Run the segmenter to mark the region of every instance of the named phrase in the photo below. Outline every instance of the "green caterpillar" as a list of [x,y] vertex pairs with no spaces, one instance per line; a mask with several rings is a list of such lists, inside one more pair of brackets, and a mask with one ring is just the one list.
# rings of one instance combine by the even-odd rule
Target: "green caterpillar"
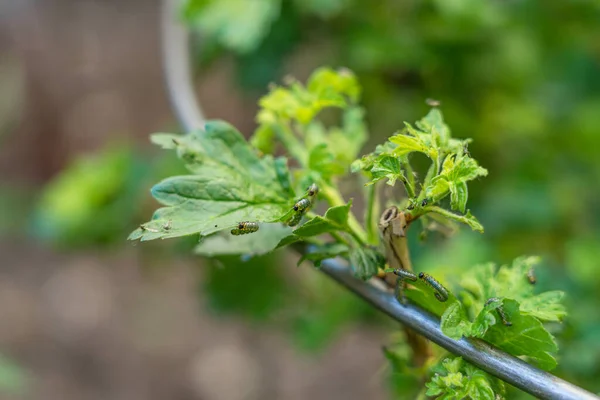
[[295,226],[301,221],[302,217],[306,212],[312,206],[313,202],[319,191],[318,186],[314,183],[307,188],[306,196],[309,198],[303,198],[299,200],[294,204],[293,209],[295,213],[287,222],[287,225],[291,227]]
[[251,233],[255,232],[259,230],[259,224],[256,222],[252,222],[246,221],[244,222],[240,222],[237,227],[231,230],[231,234],[234,235],[242,235]]
[[447,289],[440,283],[434,278],[430,275],[422,272],[417,276],[434,289],[434,294],[437,300],[444,302],[448,300],[449,296]]
[[[505,326],[512,326],[512,324],[509,320],[504,310],[502,305],[501,305],[496,308],[496,310]],[[492,302],[497,301],[501,301],[500,299],[496,297],[491,297],[493,298],[488,299],[485,304],[486,306]]]
[[304,198],[300,200],[293,206],[294,211],[301,213],[305,212],[311,205],[312,204],[310,200],[306,198]]
[[404,292],[404,280],[408,280],[413,282],[417,280],[417,276],[411,272],[403,269],[396,269],[392,272],[399,277],[396,283],[395,292],[395,298],[399,300],[401,304],[406,304],[406,298]]

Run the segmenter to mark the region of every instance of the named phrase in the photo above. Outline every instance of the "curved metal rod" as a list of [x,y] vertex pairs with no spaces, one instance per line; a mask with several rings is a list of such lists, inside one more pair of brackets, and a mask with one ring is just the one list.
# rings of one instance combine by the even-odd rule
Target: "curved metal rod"
[[[413,305],[401,306],[392,295],[353,277],[349,268],[337,260],[327,260],[322,263],[320,270],[391,317],[412,329],[452,353],[461,356],[466,360],[495,376],[541,399],[574,400],[600,399],[593,394],[537,368],[481,340],[466,339],[454,340],[443,334],[440,328],[438,318]],[[167,84],[173,106],[182,125],[188,131],[202,128],[204,120],[193,91],[193,83],[191,75],[187,31],[176,22],[177,7],[180,3],[176,0],[164,0],[163,27],[164,65]]]
[[187,132],[203,128],[204,122],[204,116],[195,94],[189,54],[189,36],[182,24],[177,23],[179,15],[180,0],[164,0],[162,6],[162,45],[163,65],[169,97],[173,108],[181,124]]

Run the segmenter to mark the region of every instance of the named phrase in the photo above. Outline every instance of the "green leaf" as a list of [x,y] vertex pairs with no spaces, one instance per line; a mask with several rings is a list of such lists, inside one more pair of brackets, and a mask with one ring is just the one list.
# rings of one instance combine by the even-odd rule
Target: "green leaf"
[[358,247],[350,250],[349,256],[351,265],[352,268],[356,277],[364,280],[368,279],[377,273],[379,267],[383,267],[385,264],[385,258],[380,253],[373,249],[368,247]]
[[434,206],[429,206],[424,209],[428,212],[438,214],[448,219],[462,223],[466,224],[471,227],[472,230],[482,233],[485,231],[483,227],[476,217],[471,214],[470,210],[467,210],[467,213],[464,215],[459,215],[440,207]]
[[352,199],[346,204],[339,206],[329,208],[325,213],[324,218],[329,220],[341,226],[347,227],[348,217],[350,209],[352,206]]
[[485,168],[480,167],[476,161],[472,158],[467,156],[458,156],[451,168],[442,171],[442,174],[448,177],[448,180],[459,182],[465,182],[473,180],[479,177],[487,176],[488,172]]
[[433,178],[430,186],[425,190],[427,190],[426,194],[428,198],[437,200],[443,198],[447,194],[450,189],[450,185],[448,181],[445,177],[441,176],[436,176],[438,177]]
[[469,273],[464,274],[460,282],[461,287],[465,289],[469,293],[473,294],[474,298],[478,301],[479,309],[481,309],[486,301],[491,297],[498,297],[493,289],[494,285],[495,265],[494,263],[487,263],[474,266],[469,271]]
[[472,139],[461,140],[452,138],[450,129],[444,122],[441,110],[434,108],[423,118],[415,123],[420,132],[429,134],[431,138],[431,145],[439,148],[440,154],[460,154],[464,152],[465,147]]
[[183,15],[186,21],[205,36],[217,41],[223,46],[240,53],[247,53],[253,51],[267,34],[273,21],[278,17],[280,12],[281,0],[256,0],[252,1],[238,0],[187,0],[183,8]]
[[292,232],[299,237],[307,237],[316,236],[324,233],[338,231],[345,231],[349,229],[347,224],[349,211],[353,201],[349,201],[347,204],[330,208],[326,212],[324,216],[316,216]]
[[487,176],[487,170],[479,166],[475,160],[467,156],[461,155],[451,155],[446,157],[443,164],[441,173],[433,178],[430,184],[426,189],[427,197],[434,199],[434,201],[439,201],[449,193],[451,194],[451,207],[464,213],[468,196],[468,191],[466,183],[481,176]]
[[401,179],[403,181],[407,181],[401,168],[401,163],[397,157],[387,156],[383,156],[375,162],[370,172],[372,173],[372,180],[365,185],[369,186],[383,179],[387,178],[388,180],[387,184],[393,187],[397,179]]
[[327,210],[324,216],[317,215],[296,229],[289,235],[282,238],[275,248],[275,249],[286,246],[290,244],[304,240],[306,238],[320,235],[325,233],[339,231],[346,231],[349,229],[347,224],[350,207],[352,206],[352,200],[346,204],[341,206],[332,207]]
[[496,311],[499,307],[503,307],[503,299],[498,299],[485,304],[483,308],[479,313],[475,319],[471,326],[471,330],[468,334],[468,336],[482,338],[491,326],[498,323],[502,323],[497,316]]
[[324,124],[319,120],[313,120],[305,126],[304,133],[304,142],[307,148],[307,149],[311,150],[315,147],[324,144],[328,144],[328,131]]
[[418,136],[411,136],[404,134],[400,133],[393,136],[389,138],[389,141],[397,145],[393,152],[394,156],[402,156],[408,154],[412,152],[420,152],[430,156],[432,153],[426,143]]
[[481,310],[473,322],[470,322],[463,306],[460,302],[456,301],[450,304],[442,316],[441,321],[441,329],[446,335],[454,339],[459,339],[463,336],[468,337],[475,337],[482,338],[491,326],[500,322],[492,312],[502,305],[502,300],[499,299],[488,304]]
[[360,107],[352,106],[343,111],[343,123],[341,127],[335,126],[328,129],[319,121],[314,120],[309,123],[304,130],[304,135],[306,147],[309,151],[308,163],[310,169],[316,172],[325,179],[328,180],[335,175],[342,175],[346,173],[348,168],[356,157],[367,137],[366,128],[364,121],[364,112]]
[[342,123],[342,127],[332,127],[329,131],[327,137],[330,148],[334,153],[336,158],[344,167],[345,172],[358,155],[361,149],[368,137],[367,128],[364,119],[365,112],[362,108],[355,106],[351,106],[344,110]]
[[443,118],[441,112],[437,109],[433,108],[425,117],[416,123],[416,125],[421,131],[429,133],[433,136],[439,138],[439,147],[445,148],[448,144],[450,140],[451,136],[450,130],[448,126],[444,123]]
[[522,314],[531,315],[543,321],[561,321],[567,313],[564,305],[560,303],[564,297],[565,293],[561,291],[548,291],[532,297],[521,299],[520,307]]
[[265,154],[273,154],[275,147],[275,131],[272,125],[264,124],[258,127],[250,140],[250,144],[257,149]]
[[504,311],[513,326],[508,327],[501,324],[496,324],[489,329],[484,338],[498,347],[516,356],[525,356],[536,363],[541,369],[550,370],[555,368],[557,364],[555,359],[550,353],[558,352],[558,347],[551,334],[545,329],[540,321],[532,316],[519,314],[519,304],[516,300],[504,299]]
[[304,261],[310,261],[314,263],[315,267],[320,267],[322,261],[326,259],[334,258],[339,256],[348,258],[349,247],[345,244],[335,243],[329,243],[320,246],[316,246],[312,249],[308,253],[304,254],[298,262],[298,266]]
[[438,316],[442,316],[446,310],[454,301],[441,302],[435,298],[431,288],[421,281],[419,280],[415,282],[410,282],[410,285],[406,291],[406,297],[416,304],[430,312]]
[[356,103],[360,94],[360,88],[356,79],[350,71],[346,70],[335,71],[328,68],[322,68],[315,71],[308,81],[308,87],[304,86],[298,82],[294,81],[287,87],[275,87],[258,101],[261,109],[257,117],[259,124],[274,124],[282,122],[296,121],[302,125],[308,124],[319,112],[328,107],[345,108]]
[[319,98],[335,98],[340,95],[347,96],[351,102],[356,103],[360,97],[361,88],[355,75],[349,69],[342,69],[335,71],[325,66],[314,71],[308,80],[307,88],[309,92],[316,94]]
[[510,265],[501,266],[496,273],[494,263],[475,267],[472,273],[465,276],[461,281],[461,286],[474,295],[475,308],[481,309],[486,301],[492,297],[499,297],[513,299],[519,302],[522,314],[533,316],[543,321],[560,321],[566,314],[566,310],[560,302],[565,294],[560,291],[552,291],[539,294],[534,294],[534,286],[528,282],[526,275],[529,270],[539,263],[539,257],[519,257]]
[[457,221],[462,222],[468,225],[474,231],[476,231],[482,233],[484,232],[484,228],[481,224],[476,217],[471,214],[470,210],[467,210],[467,214],[461,219]]
[[526,278],[527,271],[540,263],[540,258],[535,256],[525,256],[517,258],[513,262],[511,266],[507,265],[500,267],[496,275],[495,284],[495,291],[501,296],[511,298],[518,301],[521,305],[521,313],[531,315],[543,321],[560,321],[566,315],[566,311],[564,307],[560,302],[564,296],[564,292],[558,291],[547,292],[537,295],[534,292],[534,286],[530,284]]
[[446,309],[441,318],[441,324],[440,326],[443,333],[453,339],[459,339],[463,336],[469,336],[471,332],[471,322],[468,320],[464,310],[460,302],[454,300]]
[[444,386],[439,376],[434,376],[430,382],[426,383],[427,390],[426,393],[427,396],[436,396],[442,394],[444,391]]
[[405,156],[399,157],[392,154],[397,145],[387,141],[384,145],[377,146],[374,152],[366,155],[359,159],[351,163],[351,172],[366,171],[371,179],[364,186],[372,185],[383,179],[388,179],[388,185],[393,186],[398,179],[407,182],[402,168],[402,162],[406,161]]
[[465,374],[468,378],[465,387],[467,395],[472,399],[491,400],[495,400],[495,394],[492,385],[492,379],[490,375],[479,369],[469,364],[466,364],[464,370]]
[[388,141],[382,145],[377,145],[374,152],[368,154],[359,159],[355,160],[351,165],[351,172],[366,171],[370,171],[373,167],[375,162],[384,156],[391,156],[393,151],[396,147],[396,145]]
[[291,182],[290,173],[288,169],[287,158],[283,157],[277,157],[274,161],[275,172],[278,180],[281,186],[287,193],[292,198],[295,194],[295,193],[292,187]]
[[341,175],[345,173],[345,166],[337,162],[334,155],[330,150],[330,148],[325,142],[312,148],[309,154],[308,167],[312,170],[318,172],[324,179],[328,180],[335,175]]
[[287,246],[291,244],[299,242],[303,240],[303,238],[299,236],[292,234],[282,238],[275,248],[276,249]]
[[201,239],[200,243],[196,247],[194,251],[197,254],[209,257],[241,254],[255,256],[267,253],[275,249],[282,239],[289,236],[293,229],[278,223],[273,224],[261,224],[259,230],[251,234],[241,235],[236,236],[226,232],[209,236]]
[[468,198],[468,188],[466,182],[460,182],[456,183],[452,182],[449,186],[450,194],[451,192],[451,208],[459,211],[463,213],[465,212],[466,205]]
[[168,147],[176,147],[179,154],[186,162],[193,175],[171,177],[152,187],[152,194],[165,207],[157,210],[150,222],[144,224],[130,235],[129,239],[149,240],[182,236],[198,233],[205,236],[221,230],[230,229],[242,221],[276,222],[292,208],[293,198],[287,186],[285,166],[281,159],[276,163],[270,155],[260,158],[248,144],[240,133],[230,125],[223,122],[216,121],[207,123],[205,132],[196,132],[186,136],[168,135],[164,134],[153,136],[153,141]]

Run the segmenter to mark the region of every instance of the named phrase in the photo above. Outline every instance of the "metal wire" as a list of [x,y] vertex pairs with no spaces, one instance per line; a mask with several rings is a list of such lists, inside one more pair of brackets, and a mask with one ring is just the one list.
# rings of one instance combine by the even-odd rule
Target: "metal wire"
[[[453,340],[442,333],[438,318],[413,305],[401,306],[392,295],[353,277],[348,267],[338,260],[327,260],[322,263],[321,271],[383,312],[452,353],[457,355],[495,376],[541,399],[576,400],[600,399],[600,397],[528,364],[521,360],[481,340],[467,339]],[[202,128],[204,119],[193,90],[194,86],[191,73],[188,43],[189,36],[187,32],[177,21],[177,8],[181,2],[177,0],[163,0],[163,16],[162,20],[164,67],[167,85],[172,103],[180,122],[186,131],[190,131]]]

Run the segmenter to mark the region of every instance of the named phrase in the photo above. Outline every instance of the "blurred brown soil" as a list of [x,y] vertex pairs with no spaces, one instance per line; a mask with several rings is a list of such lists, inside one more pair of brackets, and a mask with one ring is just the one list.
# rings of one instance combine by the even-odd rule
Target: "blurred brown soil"
[[0,350],[22,366],[31,380],[26,395],[9,398],[78,400],[93,399],[309,399],[385,399],[382,369],[384,362],[380,348],[385,339],[383,333],[363,328],[349,328],[320,355],[304,354],[292,346],[287,335],[273,328],[263,329],[235,318],[218,316],[208,311],[196,289],[202,269],[188,261],[176,261],[167,268],[149,269],[141,264],[135,248],[111,254],[85,252],[65,255],[35,245],[0,240],[2,259],[0,271]]

